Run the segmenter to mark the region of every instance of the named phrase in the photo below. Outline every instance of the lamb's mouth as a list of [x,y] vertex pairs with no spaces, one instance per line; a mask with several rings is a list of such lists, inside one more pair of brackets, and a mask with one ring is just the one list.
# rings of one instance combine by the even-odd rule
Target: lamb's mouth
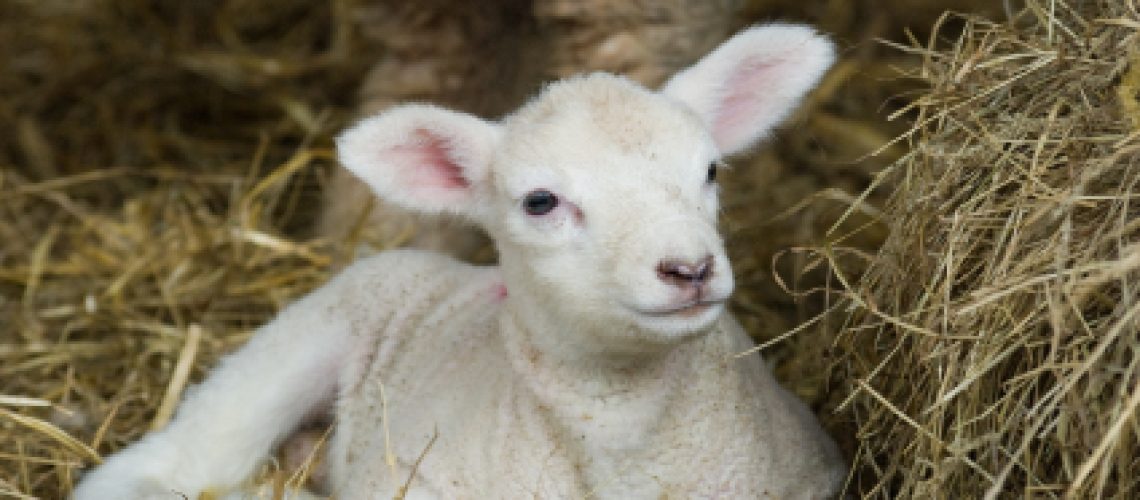
[[700,301],[691,301],[672,307],[657,309],[639,309],[636,311],[647,316],[658,317],[693,317],[701,314],[713,307],[724,303],[724,300],[702,300]]

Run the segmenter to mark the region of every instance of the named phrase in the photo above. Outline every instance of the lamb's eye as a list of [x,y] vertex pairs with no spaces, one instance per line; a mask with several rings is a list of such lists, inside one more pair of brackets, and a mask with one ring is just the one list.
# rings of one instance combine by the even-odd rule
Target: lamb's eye
[[531,192],[527,194],[523,202],[523,206],[528,214],[537,216],[546,214],[552,211],[558,204],[558,197],[549,191],[540,189]]
[[709,163],[707,174],[707,183],[711,184],[715,182],[717,174],[718,166],[716,162]]

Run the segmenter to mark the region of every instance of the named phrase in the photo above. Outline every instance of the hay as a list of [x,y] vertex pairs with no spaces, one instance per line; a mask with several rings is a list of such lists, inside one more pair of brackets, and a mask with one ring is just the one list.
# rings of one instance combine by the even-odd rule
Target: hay
[[853,490],[872,497],[949,498],[1013,497],[1134,498],[1140,476],[1137,411],[1140,401],[1140,212],[1140,136],[1135,121],[1136,67],[1140,19],[1135,2],[1037,0],[1008,25],[966,16],[962,35],[910,49],[924,59],[916,76],[932,87],[915,101],[920,122],[905,138],[912,151],[884,173],[896,190],[883,211],[890,235],[857,283],[847,264],[860,259],[829,246],[816,255],[831,262],[841,292],[839,305],[853,312],[836,343],[841,363],[835,379],[847,393],[835,406],[859,428]]
[[318,202],[317,174],[334,166],[329,138],[351,115],[354,91],[369,62],[350,59],[342,35],[349,23],[337,5],[297,1],[274,2],[271,10],[261,3],[235,0],[211,2],[90,1],[59,12],[47,4],[6,2],[0,8],[0,96],[0,125],[11,134],[0,142],[0,497],[62,498],[84,467],[166,421],[187,382],[199,379],[221,354],[234,349],[281,307],[324,281],[337,244],[304,236]]

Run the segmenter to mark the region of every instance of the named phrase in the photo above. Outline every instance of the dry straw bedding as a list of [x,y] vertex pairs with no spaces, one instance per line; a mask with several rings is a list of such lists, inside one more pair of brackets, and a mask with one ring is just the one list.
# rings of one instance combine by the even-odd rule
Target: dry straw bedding
[[351,22],[336,3],[276,1],[271,9],[254,2],[93,1],[79,3],[0,2],[0,120],[7,135],[0,142],[0,498],[63,498],[81,469],[168,419],[174,404],[189,380],[198,380],[220,355],[235,348],[281,307],[324,281],[339,246],[304,236],[318,201],[316,173],[333,166],[330,138],[352,112],[354,91],[369,61],[354,59],[345,37]]
[[[904,58],[854,43],[921,20],[887,18],[868,1],[803,3],[802,11],[848,42],[843,61],[780,143],[730,173],[725,224],[741,286],[733,306],[761,341],[791,331],[767,348],[786,381],[800,393],[839,412],[824,414],[846,443],[857,464],[851,486],[862,495],[976,496],[996,484],[1003,492],[1056,497],[1080,478],[1080,493],[1125,494],[1134,476],[1135,422],[1126,418],[1136,406],[1134,270],[1133,143],[1139,78],[1126,70],[1139,17],[1126,4],[1083,2],[1080,17],[1060,2],[1042,4],[1011,27],[972,21],[960,39],[943,40]],[[323,175],[333,164],[329,138],[354,113],[353,95],[370,62],[368,46],[354,33],[352,1],[329,2],[228,0],[169,3],[89,0],[94,10],[74,10],[75,3],[7,2],[0,11],[0,121],[10,133],[0,143],[0,496],[58,498],[68,490],[81,468],[167,420],[180,392],[279,308],[323,282],[355,242],[308,237]],[[871,182],[883,159],[852,161],[899,130],[870,118],[887,98],[910,87],[886,79],[888,67],[903,68],[932,87],[905,116],[919,116],[922,126],[886,151],[911,154]],[[787,17],[800,2],[749,2],[755,18]],[[823,239],[832,244],[815,253],[779,251]],[[833,313],[798,330],[791,327],[829,305]],[[807,294],[828,279],[840,294]],[[896,196],[880,210],[879,194],[892,189]],[[872,255],[887,228],[891,236],[881,253]]]

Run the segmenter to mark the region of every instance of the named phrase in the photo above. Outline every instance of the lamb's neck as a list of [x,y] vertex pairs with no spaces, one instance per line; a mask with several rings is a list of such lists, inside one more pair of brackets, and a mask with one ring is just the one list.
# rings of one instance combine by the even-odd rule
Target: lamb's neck
[[502,317],[501,330],[519,384],[533,395],[538,411],[546,412],[565,436],[572,437],[584,447],[583,455],[595,461],[592,465],[604,470],[606,461],[621,461],[644,452],[659,428],[685,402],[688,388],[685,380],[692,380],[698,363],[693,354],[699,350],[699,340],[678,345],[649,355],[635,356],[629,354],[611,355],[578,347],[589,342],[596,332],[555,327],[564,323],[542,315],[522,314],[507,306]]

